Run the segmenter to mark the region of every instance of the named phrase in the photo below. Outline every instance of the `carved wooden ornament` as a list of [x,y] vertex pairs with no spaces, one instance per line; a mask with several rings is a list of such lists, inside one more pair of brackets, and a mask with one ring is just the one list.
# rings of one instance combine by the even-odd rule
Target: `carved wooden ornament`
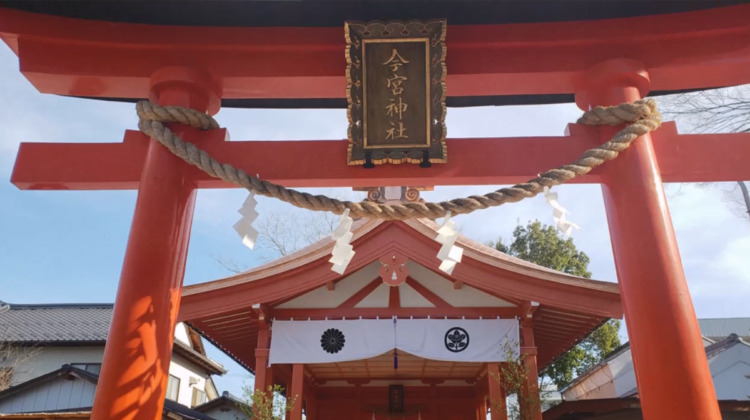
[[347,92],[349,125],[348,134],[349,142],[347,164],[369,167],[384,163],[413,163],[428,167],[432,163],[445,163],[447,159],[445,117],[446,112],[445,99],[446,54],[445,41],[446,20],[437,20],[426,22],[396,22],[346,23]]
[[409,272],[405,265],[408,260],[406,257],[400,254],[390,253],[380,258],[381,266],[379,273],[384,283],[390,286],[395,287],[405,282],[409,274]]

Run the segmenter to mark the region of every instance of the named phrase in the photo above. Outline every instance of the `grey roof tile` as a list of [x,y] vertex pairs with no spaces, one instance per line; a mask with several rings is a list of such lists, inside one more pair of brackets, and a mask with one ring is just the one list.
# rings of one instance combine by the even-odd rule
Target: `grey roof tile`
[[735,334],[746,340],[750,339],[750,317],[743,318],[721,318],[711,319],[713,318],[698,319],[698,321],[702,335],[715,341],[723,339],[733,334]]
[[[82,344],[80,343],[102,344],[106,342],[113,312],[113,304],[50,304],[18,305],[8,304],[0,302],[0,342],[55,345]],[[226,373],[222,365],[210,359],[187,344],[175,339],[174,351],[211,373],[220,375]]]
[[705,347],[706,354],[709,359],[732,347],[737,344],[743,344],[750,347],[750,344],[746,343],[743,339],[736,334],[732,333],[727,337],[717,342]]
[[15,305],[11,304],[8,310],[0,312],[0,341],[22,343],[29,343],[102,342],[106,341],[111,321],[113,304],[73,304],[51,305]]

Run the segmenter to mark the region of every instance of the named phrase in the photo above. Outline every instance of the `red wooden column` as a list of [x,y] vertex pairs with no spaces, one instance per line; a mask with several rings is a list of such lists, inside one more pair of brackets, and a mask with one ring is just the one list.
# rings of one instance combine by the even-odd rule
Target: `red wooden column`
[[530,319],[525,319],[521,321],[520,331],[522,343],[523,363],[523,370],[526,374],[524,386],[521,392],[526,396],[527,404],[519,404],[522,420],[542,420],[541,399],[538,384],[537,350],[535,343],[533,329],[533,321]]
[[[187,174],[188,165],[154,141],[150,142],[140,181],[137,200],[100,375],[92,411],[92,420],[126,419],[161,420],[172,348],[174,329],[181,296],[181,291],[195,201],[195,186]],[[152,94],[161,105],[178,105],[207,111],[212,94],[202,82],[206,79],[197,73],[184,69],[164,69],[152,77]],[[176,132],[194,141],[200,142],[200,134],[189,128],[175,127]]]
[[487,363],[488,396],[491,416],[492,420],[507,420],[506,393],[500,381],[501,379],[499,365],[496,363]]
[[275,371],[274,366],[269,366],[266,368],[265,379],[265,389],[268,389],[269,385],[272,389],[275,385],[274,378],[274,373]]
[[255,351],[256,361],[255,367],[254,390],[266,391],[268,387],[268,383],[270,378],[268,364],[270,351],[269,347],[270,341],[270,330],[268,324],[264,321],[259,321],[259,325],[257,347]]
[[[603,191],[611,238],[644,419],[721,420],[720,414],[693,306],[690,299],[650,134],[644,135],[617,159],[605,165],[606,174]],[[639,63],[623,60],[603,62],[590,70],[576,95],[576,101],[583,109],[595,105],[611,105],[638,100],[649,91],[648,74]],[[602,139],[608,139],[618,128],[602,128]]]
[[290,420],[302,420],[302,412],[304,393],[303,389],[304,387],[304,364],[293,364],[290,392],[286,394],[293,400],[293,405],[289,415]]

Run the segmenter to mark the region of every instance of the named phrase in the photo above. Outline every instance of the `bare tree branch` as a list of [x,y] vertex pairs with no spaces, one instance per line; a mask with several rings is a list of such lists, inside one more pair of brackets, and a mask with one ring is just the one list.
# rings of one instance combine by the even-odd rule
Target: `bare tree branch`
[[[750,85],[703,91],[667,96],[660,99],[660,108],[665,116],[674,118],[687,132],[702,133],[750,132]],[[733,187],[723,190],[724,201],[728,203],[731,211],[741,217],[745,218],[750,217],[750,200],[744,180],[737,180]]]
[[[339,216],[326,212],[313,212],[285,205],[280,211],[277,206],[273,210],[263,209],[259,211],[260,215],[253,224],[259,234],[255,249],[259,251],[269,251],[272,256],[284,256],[313,243],[330,234],[338,223]],[[212,256],[218,265],[230,272],[235,274],[247,271],[248,267],[240,264],[229,258],[218,256]],[[339,191],[326,193],[342,200],[352,200],[348,193]],[[365,198],[363,193],[357,193],[357,200]],[[261,258],[268,257],[268,253],[264,253]]]
[[215,262],[224,269],[232,273],[237,274],[247,270],[249,267],[243,267],[238,264],[233,260],[229,258],[222,257],[213,255]]
[[27,364],[40,352],[40,348],[36,347],[22,346],[16,345],[5,340],[4,337],[7,337],[7,330],[0,334],[0,392],[10,387],[12,384],[13,375],[23,366]]
[[259,246],[270,250],[281,256],[285,256],[294,251],[317,241],[330,233],[336,225],[338,217],[330,213],[323,212],[290,211],[286,212],[263,213],[257,220],[255,225],[259,233],[258,242]]

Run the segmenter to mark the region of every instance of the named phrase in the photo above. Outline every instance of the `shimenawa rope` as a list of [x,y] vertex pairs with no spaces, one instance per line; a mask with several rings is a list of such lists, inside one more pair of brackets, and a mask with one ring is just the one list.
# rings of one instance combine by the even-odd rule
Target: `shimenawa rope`
[[423,217],[433,219],[444,217],[450,211],[452,215],[465,214],[478,210],[518,201],[541,193],[544,188],[562,184],[577,176],[584,175],[603,163],[614,159],[640,136],[658,128],[662,121],[655,101],[646,99],[609,107],[597,107],[583,114],[577,123],[589,125],[616,125],[628,123],[626,127],[616,133],[609,141],[586,151],[573,163],[549,170],[526,182],[482,195],[477,195],[435,203],[414,202],[395,204],[384,204],[367,201],[355,202],[338,200],[322,195],[315,195],[290,189],[255,177],[227,163],[220,163],[203,150],[179,138],[163,123],[179,123],[202,129],[216,129],[220,126],[211,116],[189,108],[170,106],[161,107],[146,101],[139,102],[136,107],[141,131],[170,150],[174,154],[212,176],[236,184],[261,195],[276,198],[301,208],[318,211],[330,211],[339,215],[346,209],[350,209],[350,216],[398,220]]

